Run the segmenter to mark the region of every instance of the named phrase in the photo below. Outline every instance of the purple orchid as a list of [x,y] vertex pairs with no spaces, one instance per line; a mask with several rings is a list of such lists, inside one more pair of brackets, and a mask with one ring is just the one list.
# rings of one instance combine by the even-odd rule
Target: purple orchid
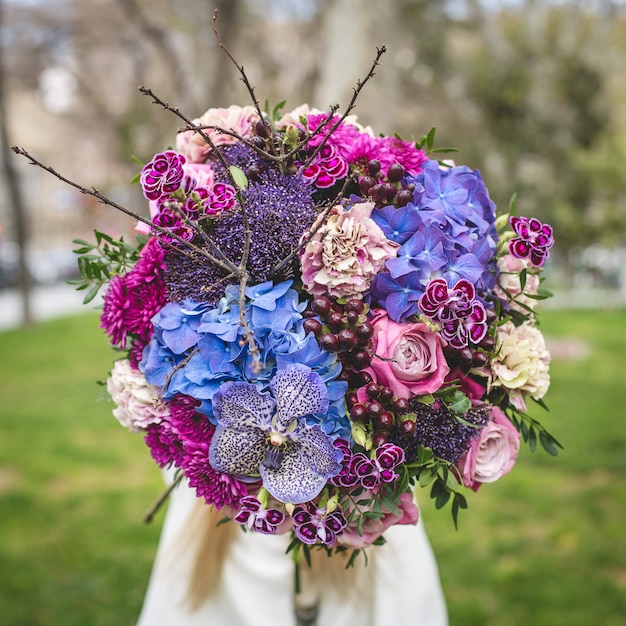
[[512,216],[510,219],[510,224],[517,236],[509,242],[509,251],[514,257],[521,258],[529,258],[532,264],[538,267],[543,265],[545,261],[549,256],[549,250],[554,245],[553,230],[549,224],[544,224],[535,218],[531,218]]
[[321,377],[303,364],[295,364],[278,371],[270,383],[269,392],[259,392],[255,385],[243,382],[233,381],[223,384],[213,397],[212,407],[218,425],[212,440],[208,459],[215,470],[231,474],[243,480],[255,480],[261,478],[263,485],[272,496],[282,502],[298,504],[311,500],[319,494],[328,480],[340,471],[342,454],[319,426],[306,426],[306,416],[328,412],[329,405],[328,391]]
[[476,295],[474,286],[466,280],[460,279],[450,290],[445,279],[435,279],[430,281],[424,293],[420,298],[419,305],[426,316],[440,323],[440,334],[454,349],[460,349],[467,346],[470,340],[475,344],[480,342],[484,337],[487,331],[486,311],[483,304],[475,299]]
[[274,509],[265,509],[259,499],[253,496],[245,496],[240,501],[240,509],[233,519],[237,523],[247,526],[251,530],[265,534],[275,534],[279,525],[283,523],[285,516],[281,511]]
[[343,532],[347,525],[347,521],[343,514],[338,510],[328,512],[326,508],[318,508],[313,504],[309,502],[302,506],[296,507],[292,513],[293,527],[294,532],[299,539],[304,543],[309,544],[314,544],[318,542],[331,546],[335,543],[336,537]]

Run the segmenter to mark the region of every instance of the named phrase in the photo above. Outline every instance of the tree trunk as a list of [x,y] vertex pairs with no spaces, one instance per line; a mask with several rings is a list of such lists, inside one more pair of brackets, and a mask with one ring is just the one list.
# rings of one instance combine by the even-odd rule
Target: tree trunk
[[[3,36],[0,44],[0,147],[2,151],[3,173],[7,191],[7,199],[10,203],[13,215],[15,236],[19,249],[18,286],[21,299],[22,326],[32,326],[33,320],[31,306],[31,280],[27,264],[28,224],[17,172],[14,166],[13,155],[10,150],[8,127],[8,117],[6,107],[6,93],[4,77],[3,54],[5,44]],[[3,22],[3,6],[0,0],[0,34],[4,35]]]

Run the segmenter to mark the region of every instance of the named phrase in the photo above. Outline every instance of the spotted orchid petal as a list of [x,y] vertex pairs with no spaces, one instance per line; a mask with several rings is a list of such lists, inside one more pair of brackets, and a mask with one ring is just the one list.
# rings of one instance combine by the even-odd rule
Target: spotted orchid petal
[[209,461],[211,466],[215,471],[227,473],[240,478],[253,478],[259,476],[259,468],[266,454],[267,444],[265,434],[257,428],[242,429],[228,428],[218,425],[213,435],[209,451]]
[[285,369],[278,371],[270,384],[270,388],[276,400],[277,418],[277,425],[285,429],[296,419],[316,413],[325,413],[328,409],[329,404],[328,391],[321,377],[306,366],[299,364],[295,364]]
[[275,404],[273,399],[269,394],[259,392],[254,384],[236,381],[223,384],[213,398],[213,408],[218,424],[228,428],[241,429],[245,427],[258,427],[267,430],[270,426]]

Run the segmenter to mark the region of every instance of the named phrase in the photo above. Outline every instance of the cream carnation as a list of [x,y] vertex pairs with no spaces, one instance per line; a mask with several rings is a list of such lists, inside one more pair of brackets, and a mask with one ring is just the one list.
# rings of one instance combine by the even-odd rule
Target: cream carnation
[[528,395],[537,400],[543,397],[548,390],[550,381],[549,372],[550,355],[546,347],[544,337],[536,327],[527,322],[517,327],[510,321],[500,326],[498,330],[496,355],[492,361],[491,366],[493,378],[491,382],[492,386],[501,386],[510,391],[511,400],[516,407],[525,410],[524,395]]
[[159,423],[169,415],[166,405],[160,400],[158,388],[148,383],[141,372],[133,369],[129,360],[117,360],[107,382],[107,389],[117,407],[113,410],[113,414],[119,422],[133,432],[143,432],[150,424]]
[[[256,108],[249,106],[241,107],[234,104],[227,108],[211,108],[199,118],[192,121],[197,126],[215,126],[219,128],[237,133],[240,137],[247,138],[252,135],[252,130],[259,118]],[[207,159],[212,150],[199,132],[191,131],[178,134],[176,142],[176,150],[183,154],[193,163],[204,163]],[[238,140],[230,135],[222,133],[218,130],[206,128],[204,132],[216,146],[234,143]]]
[[366,291],[375,275],[384,268],[386,260],[395,257],[399,246],[394,242],[389,241],[379,227],[370,217],[374,206],[370,201],[353,205],[347,212],[339,205],[333,207],[326,221],[307,245],[301,255],[302,277],[305,288],[314,295],[327,294],[334,297],[348,297],[358,295]]

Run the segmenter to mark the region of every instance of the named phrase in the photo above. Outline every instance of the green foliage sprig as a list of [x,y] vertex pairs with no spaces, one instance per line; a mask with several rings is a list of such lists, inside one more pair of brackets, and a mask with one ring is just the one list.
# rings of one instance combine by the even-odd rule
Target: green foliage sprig
[[82,239],[76,239],[72,242],[79,247],[72,251],[79,256],[77,260],[81,278],[67,282],[76,286],[77,291],[87,290],[82,303],[87,304],[95,298],[102,286],[110,281],[115,275],[124,274],[136,263],[147,238],[141,235],[137,235],[135,244],[127,243],[122,236],[118,239],[94,229],[96,243],[92,243]]

